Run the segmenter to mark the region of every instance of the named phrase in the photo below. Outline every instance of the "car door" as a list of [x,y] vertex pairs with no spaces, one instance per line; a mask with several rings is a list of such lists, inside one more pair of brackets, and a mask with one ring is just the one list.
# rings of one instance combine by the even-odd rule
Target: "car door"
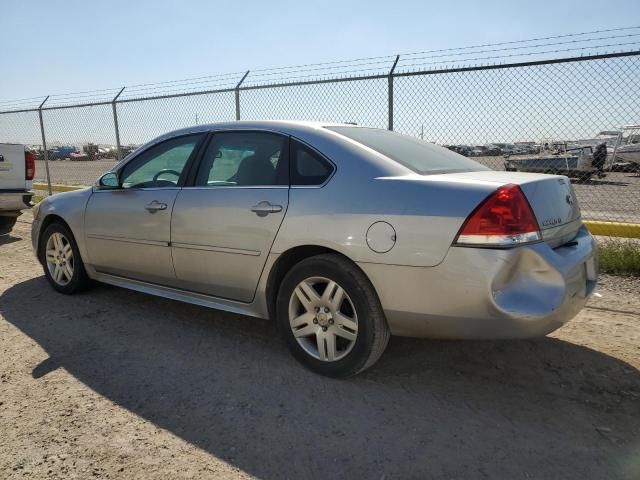
[[288,137],[273,133],[249,131],[215,132],[204,152],[192,185],[182,189],[177,197],[172,216],[171,246],[176,277],[182,288],[223,298],[246,302],[252,301],[262,270],[286,211],[288,203]]
[[110,189],[97,188],[88,201],[85,216],[85,228],[87,249],[90,263],[97,271],[155,283],[170,285],[176,282],[169,245],[172,208],[186,174],[188,162],[196,155],[198,145],[207,134],[192,134],[172,138],[149,148],[125,164],[118,172],[119,187]]

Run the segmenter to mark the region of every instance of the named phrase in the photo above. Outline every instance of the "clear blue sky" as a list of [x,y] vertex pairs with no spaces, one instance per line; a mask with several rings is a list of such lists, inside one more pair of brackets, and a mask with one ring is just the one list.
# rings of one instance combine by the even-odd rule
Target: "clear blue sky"
[[10,99],[175,79],[256,68],[345,59],[477,44],[635,25],[640,23],[640,0],[529,1],[459,0],[454,2],[345,0],[302,1],[246,1],[112,0],[103,2],[60,0],[3,0],[0,9],[2,24],[0,31],[0,99]]

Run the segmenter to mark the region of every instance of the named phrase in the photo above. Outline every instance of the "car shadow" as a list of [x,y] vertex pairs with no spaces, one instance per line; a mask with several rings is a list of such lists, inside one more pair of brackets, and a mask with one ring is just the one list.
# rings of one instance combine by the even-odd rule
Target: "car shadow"
[[1,246],[13,243],[22,240],[22,239],[23,238],[12,235],[12,233],[7,233],[3,234],[0,234],[0,246]]
[[394,338],[382,359],[370,370],[352,379],[334,380],[314,375],[297,364],[289,355],[270,322],[229,314],[107,286],[99,286],[84,294],[67,297],[55,293],[41,276],[10,287],[0,298],[0,310],[5,319],[39,344],[50,357],[32,369],[36,380],[61,367],[91,389],[141,417],[257,477],[266,479],[299,478],[626,478],[638,474],[640,372],[624,362],[582,346],[552,338],[530,341],[454,342]]

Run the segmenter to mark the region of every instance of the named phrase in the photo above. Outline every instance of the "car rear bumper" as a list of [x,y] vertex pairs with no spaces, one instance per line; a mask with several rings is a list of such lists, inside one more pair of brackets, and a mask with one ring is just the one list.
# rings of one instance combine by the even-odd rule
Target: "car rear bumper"
[[557,329],[576,315],[584,306],[596,286],[598,269],[597,246],[592,236],[583,226],[574,241],[569,245],[553,249],[543,242],[506,250],[452,247],[442,263],[434,267],[415,267],[360,263],[361,267],[371,280],[380,298],[390,329],[394,335],[419,337],[469,339],[526,338],[545,335]]
[[0,191],[0,215],[5,215],[16,216],[20,215],[21,211],[32,207],[31,200],[34,192],[22,190],[17,190],[15,191]]

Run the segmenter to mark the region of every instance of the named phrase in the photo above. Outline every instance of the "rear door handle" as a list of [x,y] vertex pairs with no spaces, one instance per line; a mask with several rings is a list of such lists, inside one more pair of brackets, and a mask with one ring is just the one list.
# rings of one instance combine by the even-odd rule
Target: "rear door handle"
[[145,206],[145,209],[151,213],[154,213],[159,210],[166,210],[167,206],[167,204],[166,203],[162,203],[155,200]]
[[282,211],[282,205],[274,205],[267,201],[262,201],[257,204],[251,207],[251,211],[257,214],[258,216],[263,217],[271,213],[276,213]]

